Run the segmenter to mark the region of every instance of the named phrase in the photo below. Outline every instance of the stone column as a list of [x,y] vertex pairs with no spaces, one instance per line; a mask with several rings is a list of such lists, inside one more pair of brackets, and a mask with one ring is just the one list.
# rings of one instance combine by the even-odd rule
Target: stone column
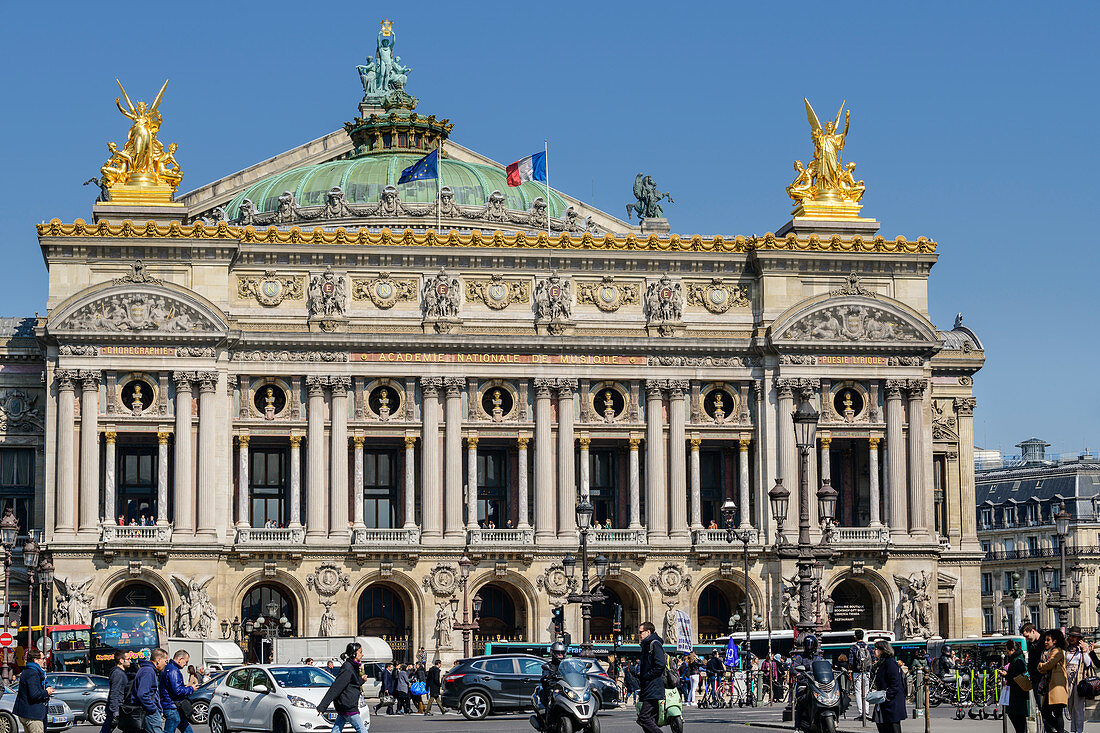
[[558,538],[573,541],[577,536],[575,509],[577,502],[577,495],[575,479],[574,438],[574,417],[573,394],[577,386],[577,379],[558,379],[557,383],[558,395],[558,410],[557,414],[558,432],[558,454],[557,458],[558,476]]
[[662,542],[668,539],[668,526],[666,486],[666,465],[664,450],[662,391],[667,386],[667,382],[660,380],[647,380],[646,385],[646,412],[647,434],[646,475],[647,485],[646,489],[647,509],[646,523],[650,542]]
[[[817,510],[816,491],[827,478],[831,481],[831,435],[820,436],[820,450],[819,473],[811,483],[812,502],[811,523],[816,526],[817,520]],[[839,514],[833,518],[837,527],[840,523]],[[823,391],[822,405],[826,404],[825,395]],[[811,456],[811,464],[814,461]],[[832,487],[839,490],[837,486]],[[810,475],[814,475],[812,470]]]
[[57,532],[75,533],[77,496],[75,478],[75,387],[74,382],[77,378],[77,372],[73,370],[56,370],[55,377],[58,399],[57,454],[57,505],[55,527]]
[[880,500],[881,492],[879,478],[879,444],[882,440],[877,436],[868,437],[869,444],[869,477],[870,481],[869,496],[869,520],[870,526],[875,527],[881,526],[881,519]]
[[237,437],[238,447],[238,494],[237,518],[236,527],[241,528],[247,528],[251,525],[250,512],[250,453],[249,449],[250,435],[240,433]]
[[415,519],[415,450],[416,436],[406,435],[404,439],[405,451],[404,522],[402,526],[406,529],[415,529],[417,525]]
[[798,505],[799,485],[797,448],[795,441],[793,417],[794,405],[794,390],[797,385],[797,379],[775,379],[777,394],[777,410],[778,414],[776,439],[777,443],[779,476],[783,481],[785,487],[790,493],[790,502],[787,519],[784,525],[786,529],[797,528],[798,522]]
[[445,416],[444,511],[444,538],[460,544],[465,540],[465,529],[462,520],[463,490],[462,473],[462,420],[461,403],[462,393],[466,386],[466,379],[449,377],[443,380],[446,391]]
[[687,542],[691,536],[688,530],[687,464],[685,426],[685,391],[689,389],[688,380],[669,380],[669,448],[670,538],[680,542]]
[[909,458],[908,463],[909,484],[908,501],[912,510],[910,514],[910,531],[916,535],[929,536],[930,528],[928,517],[932,509],[931,499],[926,495],[924,476],[924,459],[923,397],[926,386],[925,380],[909,380],[907,385],[909,426],[908,437]]
[[293,434],[289,436],[290,448],[290,515],[288,527],[296,529],[301,527],[301,462],[300,449],[301,435]]
[[194,534],[194,502],[192,483],[192,429],[193,399],[192,384],[197,376],[192,372],[175,372],[173,376],[176,384],[175,409],[174,486],[174,511],[173,534]]
[[103,525],[115,525],[117,520],[114,514],[116,507],[116,431],[108,430],[104,432],[105,443],[104,492]]
[[960,489],[959,506],[963,508],[961,512],[961,533],[963,542],[976,543],[976,519],[975,512],[967,511],[971,506],[975,506],[974,453],[973,415],[977,399],[973,397],[955,398],[954,405],[957,413],[959,441]]
[[364,450],[365,436],[355,434],[352,438],[353,446],[353,456],[354,473],[352,486],[350,492],[353,510],[353,523],[355,528],[365,528],[363,495],[364,479]]
[[439,406],[438,395],[443,379],[436,377],[421,378],[422,403],[421,407],[422,421],[421,471],[422,475],[422,538],[440,539],[443,535],[443,505],[441,475],[442,468],[439,441]]
[[81,433],[79,503],[79,528],[82,533],[99,533],[100,512],[99,507],[99,459],[98,398],[100,379],[100,371],[82,370],[79,375],[82,382],[81,409]]
[[551,390],[555,380],[543,379],[536,379],[534,383],[535,389],[535,514],[536,540],[544,543],[556,537],[556,505],[554,499],[553,453],[551,426]]
[[700,451],[702,440],[699,436],[692,436],[690,440],[690,506],[691,512],[690,523],[693,530],[702,529],[701,518],[701,480]]
[[751,528],[753,523],[751,512],[749,458],[749,449],[751,442],[751,438],[739,438],[739,485],[740,529]]
[[529,517],[528,496],[528,443],[530,439],[526,436],[522,435],[517,438],[518,452],[517,456],[518,466],[517,508],[518,518],[517,529],[530,529]]
[[329,379],[331,390],[331,418],[329,455],[330,461],[330,536],[343,540],[348,534],[349,527],[348,492],[348,435],[347,431],[348,411],[348,392],[351,380],[346,376],[334,376]]
[[477,455],[478,437],[470,434],[467,438],[467,479],[466,486],[467,508],[467,520],[466,527],[469,532],[478,529],[478,510]]
[[218,383],[218,372],[214,371],[197,372],[200,387],[199,408],[198,461],[198,479],[197,516],[198,534],[212,536],[217,534],[216,524],[217,508],[215,492],[217,477],[217,446],[218,432],[216,405],[216,391]]
[[324,393],[328,378],[317,375],[308,375],[306,379],[308,396],[307,403],[307,449],[306,472],[306,537],[311,538],[322,538],[327,536],[328,532],[326,517],[326,477],[327,473],[324,460]]
[[586,434],[582,434],[578,439],[578,443],[580,448],[579,469],[580,477],[580,495],[587,500],[590,496],[590,446],[591,440],[590,436]]
[[641,437],[632,434],[629,439],[629,529],[642,529],[640,506],[640,447]]
[[890,496],[889,524],[892,538],[899,539],[907,536],[907,528],[905,462],[905,448],[903,430],[903,408],[901,391],[905,384],[903,380],[886,380],[887,466]]
[[157,510],[156,525],[161,526],[168,526],[168,443],[171,433],[158,431],[157,500]]

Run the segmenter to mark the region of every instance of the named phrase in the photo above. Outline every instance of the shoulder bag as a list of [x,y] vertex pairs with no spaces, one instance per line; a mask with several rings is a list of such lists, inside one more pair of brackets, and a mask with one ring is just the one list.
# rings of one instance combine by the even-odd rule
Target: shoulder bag
[[146,711],[140,702],[133,700],[133,691],[136,680],[136,674],[134,679],[129,682],[121,704],[120,702],[118,717],[115,724],[117,728],[125,733],[143,733],[145,726]]

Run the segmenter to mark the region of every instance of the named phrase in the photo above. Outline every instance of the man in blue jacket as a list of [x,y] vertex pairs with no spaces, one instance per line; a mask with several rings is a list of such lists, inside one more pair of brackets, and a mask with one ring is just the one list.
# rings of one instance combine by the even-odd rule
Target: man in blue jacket
[[144,733],[164,733],[164,719],[158,681],[159,674],[167,667],[168,653],[162,648],[156,648],[151,654],[149,660],[141,660],[134,681],[131,696],[131,701],[142,706],[146,714],[145,718]]
[[20,676],[18,690],[12,713],[20,718],[22,730],[28,733],[45,733],[45,723],[47,715],[47,705],[49,698],[53,693],[53,688],[45,686],[45,673],[39,663],[43,653],[37,649],[33,648],[26,652],[26,664]]
[[381,699],[386,698],[389,702],[386,708],[386,715],[393,715],[393,702],[395,698],[395,685],[396,681],[393,669],[393,663],[388,661],[385,665],[381,680],[380,691],[380,703],[374,707],[374,713],[377,714],[379,709],[384,704]]
[[184,684],[182,668],[186,667],[189,661],[189,652],[182,650],[178,650],[160,673],[159,678],[160,698],[164,716],[164,733],[174,733],[178,730],[182,733],[193,733],[188,717],[180,711],[177,702],[188,697],[194,692],[194,688]]
[[660,733],[660,728],[657,724],[659,712],[659,703],[665,697],[664,674],[667,668],[667,656],[663,648],[663,641],[655,632],[655,625],[647,620],[639,626],[639,635],[641,652],[639,666],[640,698],[642,702],[636,721],[645,733]]

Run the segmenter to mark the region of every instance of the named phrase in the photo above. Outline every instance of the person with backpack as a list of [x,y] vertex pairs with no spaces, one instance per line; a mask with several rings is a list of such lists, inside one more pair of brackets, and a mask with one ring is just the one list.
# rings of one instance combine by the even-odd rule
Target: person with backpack
[[115,665],[111,670],[109,678],[109,688],[107,704],[106,718],[99,733],[111,733],[115,728],[119,713],[119,708],[124,699],[129,682],[128,675],[126,671],[130,665],[129,653],[125,651],[116,651],[114,655]]
[[164,733],[164,719],[158,681],[159,674],[166,668],[168,660],[168,652],[162,648],[157,648],[152,651],[148,660],[142,659],[126,699],[126,704],[120,707],[120,721],[119,728],[126,729],[128,723],[132,725],[142,719],[141,732],[146,733]]
[[54,690],[45,684],[46,675],[39,663],[43,652],[32,647],[26,654],[24,667],[20,675],[13,712],[20,720],[21,729],[27,733],[45,733],[45,723],[47,715],[47,703]]
[[859,721],[868,720],[871,714],[866,699],[870,691],[871,674],[873,663],[872,648],[864,641],[865,633],[862,629],[855,629],[854,634],[856,641],[850,646],[848,656],[852,677],[852,694],[856,701],[857,717]]
[[[363,653],[361,645],[355,641],[346,645],[345,651],[341,656],[343,663],[332,684],[317,706],[318,714],[323,717],[330,706],[334,708],[337,715],[331,731],[337,733],[343,731],[345,724],[349,724],[358,733],[367,733],[369,726],[369,706],[361,713],[359,706],[362,690],[363,680],[361,668]],[[367,719],[363,720],[364,714]]]

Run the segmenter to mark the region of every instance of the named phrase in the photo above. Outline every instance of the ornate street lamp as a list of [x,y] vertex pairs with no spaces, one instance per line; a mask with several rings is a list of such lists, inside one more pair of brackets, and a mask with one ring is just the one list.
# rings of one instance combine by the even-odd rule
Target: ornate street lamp
[[[812,566],[815,560],[810,538],[810,521],[809,510],[810,492],[808,476],[809,458],[816,445],[816,433],[819,414],[807,400],[803,400],[792,415],[796,443],[800,457],[798,534],[796,549],[777,542],[777,553],[781,557],[797,557],[799,596],[799,619],[797,625],[798,636],[814,631],[814,622],[810,620],[812,600]],[[777,524],[781,526],[780,510],[785,508],[785,502],[782,496],[778,496],[779,483],[769,492]]]
[[[566,599],[566,603],[576,603],[580,605],[582,617],[582,635],[580,656],[592,658],[593,654],[590,630],[592,605],[608,600],[601,588],[609,563],[606,557],[599,555],[595,560],[596,579],[593,584],[590,579],[587,546],[587,539],[590,528],[594,510],[587,498],[582,498],[575,511],[580,543],[579,549],[581,572],[581,587],[579,593],[570,593]],[[563,567],[567,578],[574,578],[578,561],[571,553],[563,559]]]
[[[7,617],[10,610],[10,594],[9,596],[11,566],[13,562],[12,551],[19,529],[19,524],[11,506],[5,508],[3,516],[0,520],[0,543],[3,547],[4,553],[4,582],[5,626],[10,626],[11,619]],[[9,662],[10,648],[3,648],[3,660],[0,666],[0,673],[5,681],[11,682],[11,670]]]
[[[1069,610],[1080,607],[1080,583],[1085,569],[1076,563],[1070,570],[1070,577],[1067,579],[1066,554],[1066,546],[1072,518],[1063,504],[1054,517],[1056,530],[1059,537],[1059,549],[1060,569],[1057,596],[1055,596],[1053,586],[1053,568],[1044,564],[1043,571],[1044,582],[1048,590],[1047,606],[1057,612],[1058,626],[1065,627],[1069,624]],[[1067,582],[1072,582],[1074,586],[1072,595],[1069,591]]]
[[777,545],[785,545],[787,541],[783,532],[783,526],[787,516],[790,492],[785,487],[781,478],[777,478],[773,487],[768,493],[773,515],[777,525]]
[[[463,612],[461,623],[456,622],[452,624],[452,630],[462,631],[464,656],[468,658],[471,654],[470,648],[471,632],[479,629],[479,619],[481,604],[480,594],[475,596],[474,620],[470,621],[469,610],[468,581],[473,563],[465,551],[463,557],[459,560],[460,576],[459,581],[463,594],[462,606]],[[456,609],[456,599],[452,599],[452,609]]]
[[[743,544],[743,569],[745,604],[745,628],[746,632],[745,649],[751,651],[752,612],[751,597],[748,590],[749,564],[748,545],[754,538],[754,532],[750,529],[736,529],[736,518],[737,506],[733,500],[729,499],[722,505],[722,513],[725,526],[727,542],[731,544],[736,540]],[[743,654],[745,669],[751,665],[750,653]],[[739,620],[739,614],[735,614],[734,618]],[[750,699],[750,705],[755,703]],[[743,509],[747,511],[747,506]]]
[[[35,597],[34,589],[39,562],[40,548],[34,537],[32,532],[23,547],[23,561],[28,577],[28,599],[27,622],[28,634],[27,649],[33,648],[34,642],[33,638]],[[43,632],[46,627],[43,623]]]

